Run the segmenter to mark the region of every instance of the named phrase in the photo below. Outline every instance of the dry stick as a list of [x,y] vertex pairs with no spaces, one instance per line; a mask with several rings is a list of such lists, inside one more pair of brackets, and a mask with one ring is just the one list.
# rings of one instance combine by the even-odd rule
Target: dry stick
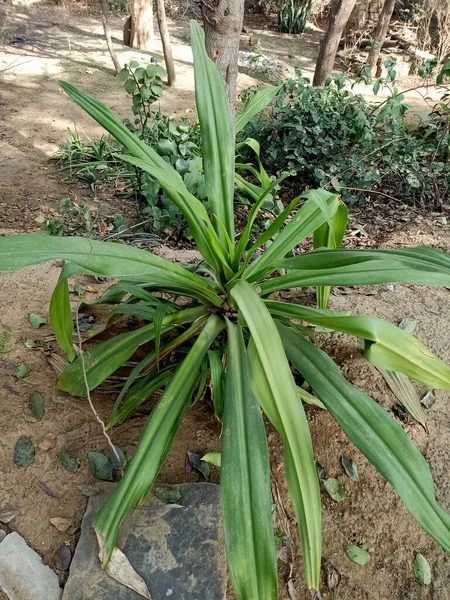
[[122,462],[116,449],[111,439],[106,430],[105,425],[94,406],[91,398],[85,365],[84,356],[84,352],[82,348],[82,344],[81,333],[79,325],[79,309],[81,302],[81,298],[79,298],[75,313],[75,321],[78,340],[78,348],[81,364],[84,382],[86,387],[87,397],[91,410],[95,418],[101,426],[102,432],[107,441],[110,448],[117,460],[118,465],[120,466],[120,471],[123,478],[124,473]]
[[107,4],[106,0],[100,0],[102,20],[105,38],[109,53],[113,62],[115,70],[115,74],[117,75],[121,69],[121,67],[112,43],[107,14]]
[[173,86],[176,81],[176,76],[170,40],[165,11],[164,0],[156,0],[156,11],[158,24],[165,62],[168,79],[168,85]]
[[397,202],[402,202],[401,200],[390,195],[379,191],[362,188],[343,186],[340,185],[340,188],[356,191],[365,192],[371,194],[377,194],[396,201]]

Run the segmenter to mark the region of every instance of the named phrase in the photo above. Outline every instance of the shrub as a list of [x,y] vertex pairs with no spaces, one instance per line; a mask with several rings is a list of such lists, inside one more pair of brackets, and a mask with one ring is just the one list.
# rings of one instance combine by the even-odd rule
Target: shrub
[[[143,501],[151,489],[198,386],[203,386],[205,369],[209,368],[215,413],[223,425],[221,468],[221,501],[228,566],[238,599],[277,600],[277,562],[272,520],[269,459],[262,410],[281,436],[284,447],[286,478],[300,532],[307,585],[312,590],[319,590],[321,559],[321,524],[320,493],[309,429],[302,401],[321,402],[360,450],[395,489],[415,519],[444,548],[450,551],[450,516],[436,503],[431,473],[425,460],[402,428],[378,403],[345,380],[336,364],[308,338],[308,330],[297,325],[298,321],[333,329],[365,339],[364,357],[381,370],[401,372],[433,388],[450,388],[450,368],[410,334],[385,321],[270,300],[271,293],[294,287],[377,284],[397,281],[431,285],[450,285],[450,256],[432,248],[414,248],[390,250],[338,250],[346,217],[335,195],[323,190],[311,190],[295,200],[252,245],[249,241],[252,224],[273,183],[260,194],[238,239],[235,235],[233,203],[235,145],[225,89],[219,72],[206,54],[202,29],[193,21],[191,33],[196,81],[197,105],[202,135],[203,165],[209,210],[187,189],[181,177],[167,161],[128,130],[106,106],[65,83],[61,84],[70,97],[99,122],[128,153],[120,157],[156,178],[164,192],[184,215],[203,259],[195,272],[140,249],[115,243],[78,238],[20,235],[0,239],[0,270],[15,270],[57,258],[66,261],[50,304],[51,322],[58,342],[70,360],[57,385],[74,396],[86,396],[123,365],[141,348],[144,356],[133,369],[114,406],[108,428],[121,422],[159,388],[165,388],[141,433],[137,450],[123,477],[94,521],[104,565],[112,558],[119,526],[129,510]],[[100,301],[117,305],[104,323],[104,329],[122,315],[131,315],[147,322],[139,328],[112,337],[77,356],[72,341],[73,332],[67,278],[79,272],[118,279]],[[326,246],[289,258],[292,249],[312,234]],[[237,131],[255,110],[255,104],[237,119]],[[305,378],[317,396],[316,399],[297,386]],[[266,249],[256,261],[256,252]]]
[[[262,148],[261,159],[271,172],[295,170],[301,185],[329,187],[334,185],[341,193],[345,201],[350,203],[362,198],[363,194],[357,190],[382,190],[406,202],[419,202],[433,206],[436,202],[436,188],[440,193],[440,202],[450,197],[449,136],[449,106],[443,102],[429,115],[423,115],[419,124],[406,124],[403,118],[408,106],[404,103],[404,96],[394,89],[391,99],[378,105],[369,104],[364,98],[344,88],[345,80],[342,76],[329,79],[325,87],[314,87],[298,72],[296,78],[284,81],[271,111],[249,123],[244,131],[244,135],[258,140]],[[380,88],[380,81],[375,81],[375,93]]]
[[[176,120],[152,108],[162,94],[165,71],[152,56],[150,64],[141,67],[137,61],[132,61],[124,66],[118,76],[132,100],[133,120],[126,119],[124,123],[136,136],[152,147],[173,166],[182,177],[191,192],[201,199],[206,200],[200,154],[201,139],[198,125],[184,118]],[[184,217],[177,208],[166,196],[156,180],[143,170],[119,160],[116,156],[124,149],[119,145],[106,139],[83,139],[77,134],[71,133],[69,140],[64,144],[56,157],[58,163],[68,170],[70,178],[89,183],[93,191],[98,180],[105,181],[115,184],[125,182],[126,195],[136,200],[136,223],[142,223],[145,231],[158,232],[169,229],[174,236],[191,237]]]
[[303,33],[305,29],[307,19],[312,7],[312,0],[276,0],[278,18],[278,31],[285,33],[296,34]]

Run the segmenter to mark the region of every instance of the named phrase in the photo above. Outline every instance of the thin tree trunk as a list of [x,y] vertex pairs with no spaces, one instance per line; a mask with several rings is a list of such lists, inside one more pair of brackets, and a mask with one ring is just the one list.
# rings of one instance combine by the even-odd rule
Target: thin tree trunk
[[395,7],[395,0],[385,0],[377,25],[374,32],[372,45],[368,57],[368,63],[371,73],[373,74],[377,65],[377,61],[383,45],[386,39],[390,21]]
[[163,50],[168,78],[168,85],[173,86],[176,80],[176,76],[169,34],[167,24],[164,2],[164,0],[156,0],[156,12],[159,30],[162,43]]
[[121,67],[112,43],[107,14],[107,4],[106,0],[100,0],[101,4],[101,9],[103,28],[107,46],[112,60],[114,65],[115,71],[116,76],[121,69]]
[[334,0],[329,17],[329,22],[327,31],[321,43],[319,55],[314,74],[313,85],[318,86],[323,85],[327,76],[333,71],[334,63],[340,41],[344,30],[357,0]]
[[154,36],[153,13],[153,0],[131,0],[130,8],[131,16],[131,28],[130,43],[131,47],[149,51],[154,48]]
[[202,0],[202,11],[204,23],[206,49],[209,56],[216,64],[222,76],[226,86],[231,117],[234,123],[236,111],[236,89],[238,70],[238,58],[240,38],[243,24],[244,8],[244,0],[220,0],[213,2]]

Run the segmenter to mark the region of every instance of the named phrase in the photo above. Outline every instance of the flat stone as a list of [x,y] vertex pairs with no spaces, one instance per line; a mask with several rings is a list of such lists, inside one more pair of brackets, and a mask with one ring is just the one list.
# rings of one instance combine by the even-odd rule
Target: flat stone
[[57,575],[47,566],[43,564],[41,557],[33,550],[27,544],[21,536],[14,532],[6,536],[0,544],[0,588],[9,600],[58,600],[62,597]]
[[[143,505],[130,513],[123,523],[116,545],[124,552],[133,567],[146,583],[153,600],[225,600],[227,582],[226,565],[220,513],[220,503],[219,486],[208,483],[198,483],[170,486],[179,489],[181,498],[176,505],[165,504],[152,494]],[[63,600],[84,600],[91,598],[97,600],[142,600],[142,596],[112,579],[101,567],[98,557],[98,544],[92,525],[93,518],[103,504],[113,488],[113,484],[99,484],[100,493],[91,497],[83,520],[81,534],[70,569],[69,577],[64,591]]]

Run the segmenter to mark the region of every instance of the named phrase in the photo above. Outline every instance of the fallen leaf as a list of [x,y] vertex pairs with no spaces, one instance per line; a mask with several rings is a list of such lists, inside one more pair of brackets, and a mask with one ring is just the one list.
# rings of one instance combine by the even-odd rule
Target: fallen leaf
[[48,487],[45,483],[41,482],[38,483],[39,487],[44,493],[50,497],[55,498],[56,498],[56,496]]
[[204,478],[206,481],[210,475],[210,469],[209,464],[201,460],[200,454],[193,453],[188,451],[186,454],[186,472],[190,473],[193,469],[198,471]]
[[371,561],[371,558],[368,552],[364,549],[354,545],[350,545],[346,547],[346,552],[349,558],[354,562],[360,565],[365,566],[369,565]]
[[56,446],[57,440],[56,435],[52,433],[49,433],[40,441],[38,445],[38,449],[44,452],[54,448]]
[[359,482],[359,477],[357,465],[351,458],[345,456],[341,456],[341,463],[346,473],[351,480],[355,482]]
[[10,331],[5,329],[0,337],[0,354],[4,354],[8,353],[12,351],[12,335]]
[[417,554],[414,561],[414,574],[417,581],[423,585],[429,585],[431,582],[431,571],[430,566],[428,562],[422,554]]
[[80,462],[78,458],[74,457],[68,453],[65,449],[64,449],[59,452],[58,457],[59,460],[66,470],[74,473],[78,470]]
[[40,393],[36,392],[31,392],[28,398],[28,405],[32,415],[35,418],[39,421],[41,421],[44,414],[44,410],[45,402],[43,397]]
[[0,522],[4,524],[8,524],[11,521],[19,514],[19,510],[16,509],[11,507],[6,507],[2,509],[0,509]]
[[14,460],[15,464],[21,466],[26,467],[33,463],[35,459],[35,447],[30,437],[23,436],[18,439],[14,451]]
[[327,478],[327,473],[326,471],[320,463],[316,460],[315,462],[316,470],[319,481],[320,486],[322,489],[326,489],[324,487],[324,483]]
[[65,518],[61,517],[55,517],[49,519],[50,523],[59,531],[62,532],[66,532],[69,528],[71,525],[71,521]]
[[93,475],[97,479],[105,481],[113,481],[113,467],[110,461],[104,454],[96,452],[88,452],[88,462],[90,470]]
[[61,544],[57,551],[57,568],[64,570],[68,570],[72,559],[72,553],[69,547],[65,544]]
[[84,485],[79,488],[83,495],[87,497],[91,497],[97,494],[98,490],[96,486],[94,485]]
[[40,340],[34,340],[30,339],[25,341],[25,346],[29,349],[36,349],[43,348],[44,344],[44,342]]
[[114,452],[109,447],[109,459],[111,463],[114,470],[119,471],[125,468],[127,464],[127,460],[125,454],[121,448],[114,446],[119,458],[119,460]]
[[329,478],[324,481],[324,486],[330,496],[334,501],[339,502],[343,501],[346,497],[344,488],[338,480],[333,478]]
[[201,460],[206,462],[212,465],[217,467],[221,467],[221,452],[209,452],[204,455],[201,459]]
[[407,317],[400,322],[399,327],[401,329],[407,332],[408,333],[412,333],[416,327],[417,325],[417,319],[414,319],[416,318],[409,316],[411,317]]
[[10,386],[8,385],[2,385],[3,389],[16,396],[20,396],[20,394]]
[[339,573],[333,566],[329,566],[326,573],[327,579],[327,587],[331,590],[335,589],[339,586],[340,580],[341,578]]
[[435,403],[436,399],[435,393],[433,389],[427,392],[427,393],[420,401],[423,406],[428,409]]
[[29,316],[29,321],[33,328],[37,329],[42,325],[47,323],[45,318],[44,318],[40,315],[36,313],[31,313]]
[[171,504],[176,503],[180,500],[182,496],[178,489],[172,487],[166,486],[156,487],[155,493],[159,500],[167,504]]
[[[106,571],[108,575],[120,583],[133,590],[148,600],[152,600],[149,590],[145,582],[134,569],[124,553],[115,547],[113,550],[111,558],[106,567]],[[99,547],[99,555],[100,561],[103,565],[105,556],[104,545],[104,537],[95,529],[97,536]]]
[[24,378],[29,374],[29,370],[28,366],[24,363],[20,363],[22,364],[18,365],[14,372],[14,376],[17,378]]

